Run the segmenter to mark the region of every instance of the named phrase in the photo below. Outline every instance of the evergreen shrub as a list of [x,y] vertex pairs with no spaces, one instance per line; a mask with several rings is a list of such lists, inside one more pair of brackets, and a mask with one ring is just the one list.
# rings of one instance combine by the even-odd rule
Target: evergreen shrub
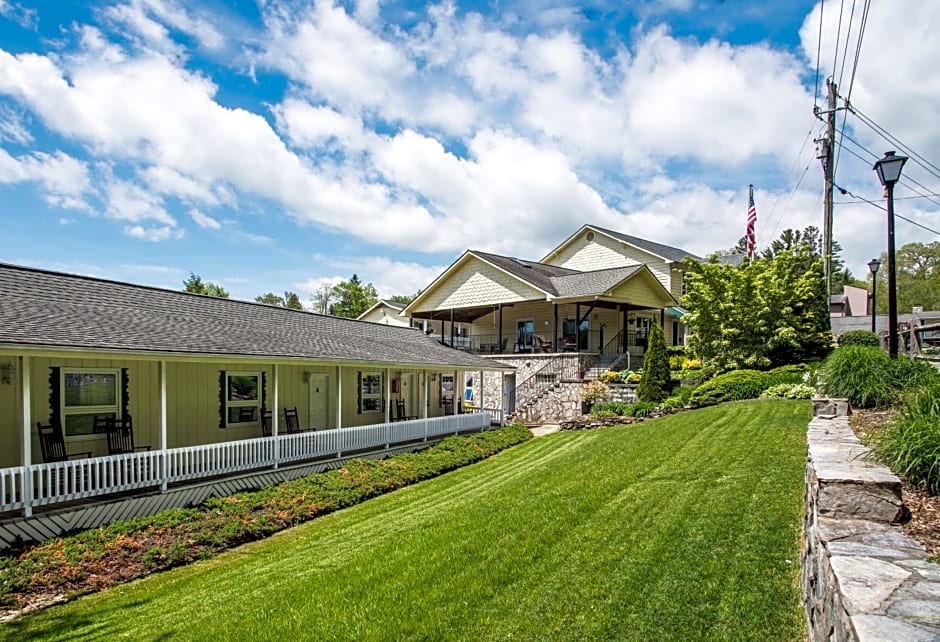
[[881,343],[879,335],[873,332],[866,330],[852,330],[844,333],[840,336],[838,342],[840,347],[851,346],[859,346],[880,347]]
[[708,406],[729,401],[758,398],[760,394],[774,383],[772,376],[765,372],[744,369],[731,371],[717,376],[694,389],[689,398],[689,403],[694,407]]
[[640,382],[637,389],[637,397],[640,401],[653,402],[660,402],[669,395],[671,388],[671,373],[662,329],[654,324],[650,330],[648,348],[644,358],[644,364]]

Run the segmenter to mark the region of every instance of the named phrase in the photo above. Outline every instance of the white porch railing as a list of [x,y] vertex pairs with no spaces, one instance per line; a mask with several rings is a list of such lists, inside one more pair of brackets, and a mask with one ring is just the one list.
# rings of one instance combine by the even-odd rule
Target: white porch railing
[[[165,483],[174,483],[226,475],[304,460],[343,456],[353,452],[375,450],[460,432],[488,428],[495,419],[494,410],[466,414],[278,436],[276,450],[274,436],[214,444],[66,461],[0,469],[0,512],[4,512],[76,500],[137,489],[159,487]],[[27,480],[31,482],[31,493],[27,493]]]

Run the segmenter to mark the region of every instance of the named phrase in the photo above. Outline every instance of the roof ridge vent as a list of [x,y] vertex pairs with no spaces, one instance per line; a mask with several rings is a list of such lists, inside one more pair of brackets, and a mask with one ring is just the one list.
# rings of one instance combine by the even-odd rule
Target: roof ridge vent
[[523,267],[530,268],[532,267],[531,263],[526,262],[521,259],[513,257],[513,261]]

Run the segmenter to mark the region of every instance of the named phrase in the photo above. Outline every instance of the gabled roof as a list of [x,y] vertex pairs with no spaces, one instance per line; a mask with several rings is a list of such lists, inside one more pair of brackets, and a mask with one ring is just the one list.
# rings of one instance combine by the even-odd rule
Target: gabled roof
[[433,366],[492,370],[505,365],[441,345],[417,329],[365,322],[278,307],[47,271],[0,263],[0,349],[32,348],[217,357],[254,357],[396,365]]
[[514,257],[504,256],[471,250],[470,253],[488,262],[550,295],[558,295],[553,280],[560,277],[584,274],[579,271],[521,259]]
[[571,297],[597,295],[603,294],[614,288],[639,271],[647,269],[643,264],[626,267],[621,267],[573,274],[552,278],[556,297]]
[[405,308],[405,304],[399,303],[394,301],[383,299],[379,299],[378,301],[365,311],[358,316],[357,319],[361,320],[375,310],[381,307],[387,307],[399,312]]
[[662,244],[590,224],[586,224],[580,229],[547,254],[542,260],[546,260],[568,244],[586,229],[590,229],[637,248],[671,262],[680,262],[688,257],[701,261],[702,259],[694,254],[683,249]]

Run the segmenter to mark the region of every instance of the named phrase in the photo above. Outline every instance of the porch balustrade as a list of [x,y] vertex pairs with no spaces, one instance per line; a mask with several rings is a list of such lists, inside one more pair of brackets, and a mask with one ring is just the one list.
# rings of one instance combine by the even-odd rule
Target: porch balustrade
[[493,408],[471,413],[390,423],[251,439],[213,444],[40,464],[0,469],[0,513],[78,500],[99,496],[256,470],[307,460],[342,457],[352,453],[373,451],[471,430],[482,430],[502,420],[501,412]]

